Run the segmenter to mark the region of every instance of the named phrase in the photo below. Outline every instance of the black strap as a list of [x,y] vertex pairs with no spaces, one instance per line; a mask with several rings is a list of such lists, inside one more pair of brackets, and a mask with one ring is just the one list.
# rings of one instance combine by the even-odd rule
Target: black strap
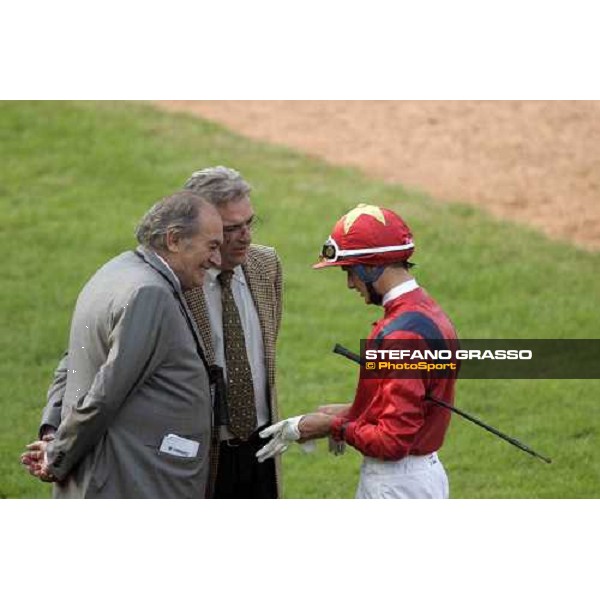
[[[163,278],[169,285],[191,332],[195,343],[197,352],[207,372],[209,380],[212,405],[213,424],[216,425],[227,423],[226,389],[223,368],[216,364],[208,364],[206,357],[189,315],[185,302],[170,279],[163,273],[154,267],[139,251],[135,250],[134,253],[145,263]],[[213,426],[213,436],[218,429]]]

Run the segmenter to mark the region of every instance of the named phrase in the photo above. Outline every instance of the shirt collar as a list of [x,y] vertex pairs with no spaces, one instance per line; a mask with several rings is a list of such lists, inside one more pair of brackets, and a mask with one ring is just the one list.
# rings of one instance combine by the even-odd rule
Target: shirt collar
[[407,293],[419,288],[419,286],[414,278],[411,279],[393,287],[383,296],[382,304],[385,306],[388,303],[396,299],[400,296]]
[[[221,272],[221,269],[211,268],[206,271],[206,278],[208,282],[211,286],[216,284],[217,278]],[[233,270],[233,279],[240,283],[245,284],[245,279],[243,274],[243,270],[241,265],[237,265]]]
[[159,254],[154,252],[155,255],[167,269],[173,276],[177,282],[181,281],[179,279],[173,270],[164,258],[159,255]]

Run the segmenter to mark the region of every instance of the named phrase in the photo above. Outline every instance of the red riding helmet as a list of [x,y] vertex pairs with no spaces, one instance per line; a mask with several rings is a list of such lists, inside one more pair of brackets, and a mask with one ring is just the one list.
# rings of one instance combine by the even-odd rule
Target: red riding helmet
[[410,230],[405,222],[393,211],[373,205],[359,204],[337,221],[330,236],[323,246],[319,262],[312,266],[316,269],[325,267],[363,264],[376,266],[405,261],[409,259],[415,248]]

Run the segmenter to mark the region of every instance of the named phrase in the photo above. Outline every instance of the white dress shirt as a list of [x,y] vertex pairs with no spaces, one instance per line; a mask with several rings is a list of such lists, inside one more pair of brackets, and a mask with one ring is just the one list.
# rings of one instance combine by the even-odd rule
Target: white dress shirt
[[384,305],[400,296],[416,289],[420,287],[417,283],[414,278],[395,286],[388,291],[383,297],[382,301],[382,305]]
[[[247,354],[252,376],[257,416],[257,423],[259,427],[268,423],[269,417],[269,410],[267,400],[267,374],[266,376],[263,338],[257,311],[241,266],[233,268],[233,276],[231,282],[232,293],[239,312],[245,340]],[[219,269],[211,269],[206,272],[203,287],[211,327],[212,343],[214,350],[216,363],[224,369],[224,375],[226,379],[226,369],[223,338],[222,317],[221,286],[217,278],[220,273]],[[225,427],[221,427],[220,435],[221,439],[236,437]]]
[[173,276],[174,277],[176,281],[180,282],[179,278],[178,277],[170,266],[165,259],[155,252],[154,254],[163,264]]

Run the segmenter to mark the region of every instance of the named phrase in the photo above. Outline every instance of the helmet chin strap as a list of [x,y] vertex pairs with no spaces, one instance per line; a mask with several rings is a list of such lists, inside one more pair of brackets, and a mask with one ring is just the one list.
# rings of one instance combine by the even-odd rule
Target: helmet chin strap
[[352,267],[358,278],[365,284],[369,297],[370,303],[377,305],[381,305],[384,297],[376,291],[373,285],[385,270],[385,266],[371,266],[368,271],[366,265],[360,264]]

